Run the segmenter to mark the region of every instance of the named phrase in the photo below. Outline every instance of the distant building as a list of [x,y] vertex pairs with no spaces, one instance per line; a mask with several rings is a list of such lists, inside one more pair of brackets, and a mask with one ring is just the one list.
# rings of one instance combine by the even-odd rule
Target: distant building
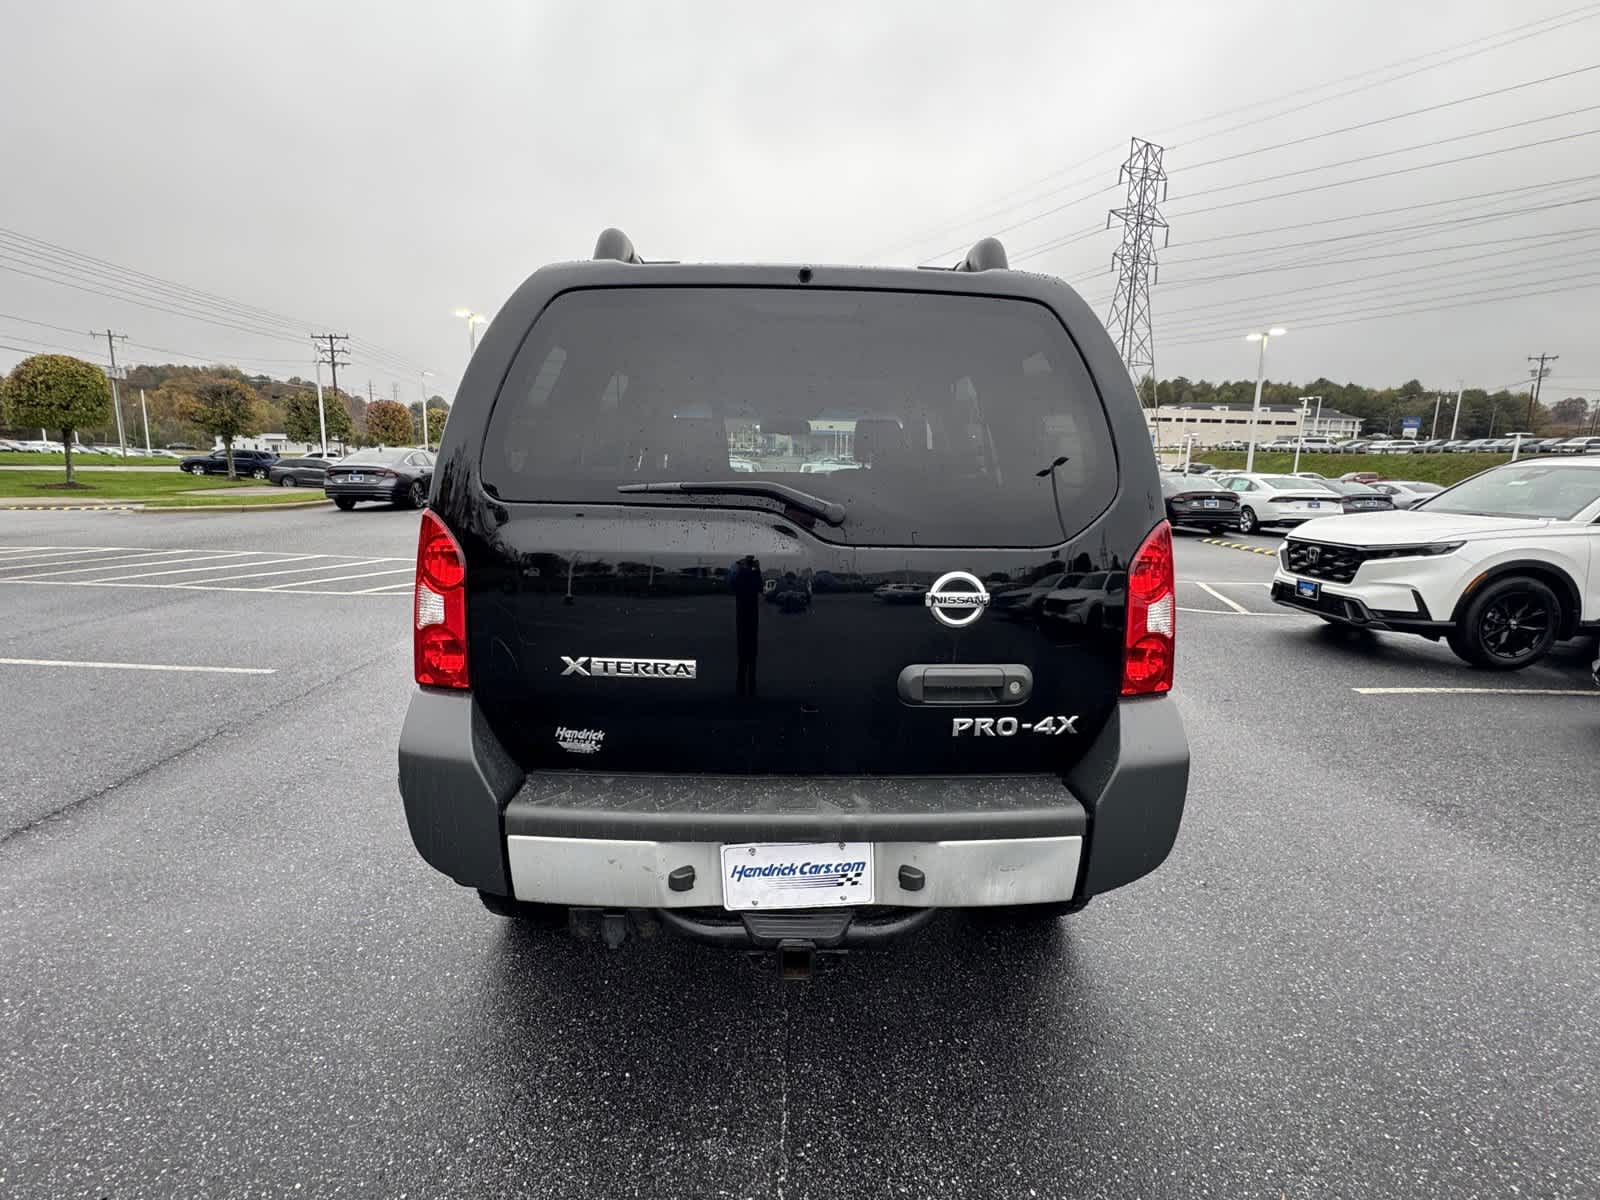
[[[1212,447],[1222,442],[1250,440],[1252,425],[1252,405],[1245,403],[1189,403],[1146,408],[1145,416],[1153,437],[1163,446],[1181,446],[1187,434],[1196,434],[1196,447]],[[1305,416],[1305,428],[1301,429],[1302,413],[1299,405],[1263,404],[1255,426],[1257,443],[1262,443],[1282,438],[1292,438],[1300,434],[1343,440],[1358,436],[1361,428],[1361,419],[1324,407],[1319,417],[1314,410]]]

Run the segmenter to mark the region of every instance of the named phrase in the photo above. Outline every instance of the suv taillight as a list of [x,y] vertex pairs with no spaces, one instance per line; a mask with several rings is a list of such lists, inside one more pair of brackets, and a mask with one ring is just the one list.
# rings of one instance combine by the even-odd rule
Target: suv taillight
[[414,673],[417,684],[444,688],[465,689],[469,687],[465,609],[465,563],[463,553],[451,533],[431,510],[423,510],[417,552],[414,615]]
[[1175,655],[1175,576],[1173,546],[1170,526],[1164,519],[1151,531],[1135,555],[1129,570],[1124,666],[1121,694],[1125,696],[1160,694],[1171,690]]

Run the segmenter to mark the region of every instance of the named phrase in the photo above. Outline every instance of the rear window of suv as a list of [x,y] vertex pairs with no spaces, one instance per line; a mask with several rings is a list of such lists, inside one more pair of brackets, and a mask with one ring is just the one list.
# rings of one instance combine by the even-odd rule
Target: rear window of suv
[[1042,546],[1056,544],[1083,528],[1108,506],[1116,490],[1115,452],[1100,398],[1076,348],[1050,310],[1028,301],[924,293],[785,289],[632,287],[573,291],[550,303],[528,335],[497,398],[482,451],[482,480],[501,500],[782,508],[782,502],[759,497],[620,495],[621,485],[656,482],[772,481],[842,505],[847,517],[840,527],[815,526],[819,537],[856,544]]

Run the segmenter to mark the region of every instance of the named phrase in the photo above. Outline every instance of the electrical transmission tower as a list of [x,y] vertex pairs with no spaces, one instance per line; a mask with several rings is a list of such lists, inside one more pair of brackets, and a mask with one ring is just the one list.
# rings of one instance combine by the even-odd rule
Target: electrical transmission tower
[[1166,200],[1167,177],[1162,164],[1164,148],[1137,137],[1131,139],[1130,152],[1119,173],[1119,183],[1126,182],[1127,194],[1125,206],[1108,212],[1107,229],[1114,219],[1124,222],[1123,241],[1112,257],[1118,279],[1106,324],[1136,385],[1143,373],[1155,374],[1149,291],[1150,284],[1158,278],[1155,238],[1156,230],[1162,231],[1162,248],[1166,247],[1169,230],[1157,207]]

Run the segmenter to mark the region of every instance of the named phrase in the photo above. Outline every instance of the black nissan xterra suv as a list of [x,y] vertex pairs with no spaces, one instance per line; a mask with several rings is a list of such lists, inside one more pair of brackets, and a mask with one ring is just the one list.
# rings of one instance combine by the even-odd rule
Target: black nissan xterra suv
[[[803,964],[813,949],[866,945],[914,929],[942,908],[978,908],[1020,919],[1059,915],[1155,869],[1173,846],[1185,800],[1189,749],[1171,699],[1176,603],[1171,535],[1141,407],[1111,339],[1079,296],[1058,279],[1009,271],[1001,244],[986,238],[954,270],[646,264],[621,232],[606,230],[591,261],[541,268],[507,302],[476,349],[451,413],[419,537],[414,614],[416,684],[399,745],[399,785],[411,834],[422,857],[504,915],[568,922],[613,944],[654,923],[719,944],[778,948]],[[1046,593],[1021,621],[989,612],[990,597],[1019,586]]]

